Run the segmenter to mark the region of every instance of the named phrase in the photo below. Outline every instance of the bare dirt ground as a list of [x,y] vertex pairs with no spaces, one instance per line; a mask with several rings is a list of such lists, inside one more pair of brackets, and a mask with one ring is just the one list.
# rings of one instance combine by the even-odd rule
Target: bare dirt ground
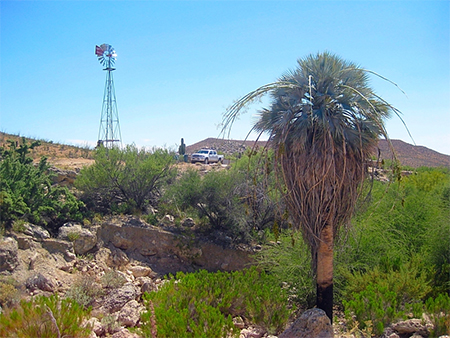
[[55,158],[53,159],[49,159],[48,162],[51,165],[58,168],[68,170],[73,170],[78,171],[84,167],[92,164],[95,162],[93,159],[79,158]]

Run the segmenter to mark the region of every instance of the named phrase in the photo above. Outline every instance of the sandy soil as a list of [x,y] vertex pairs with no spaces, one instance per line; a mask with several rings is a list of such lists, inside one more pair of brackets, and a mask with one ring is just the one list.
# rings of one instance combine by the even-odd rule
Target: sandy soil
[[78,170],[84,167],[85,166],[93,164],[95,162],[93,159],[79,158],[53,158],[55,159],[50,158],[47,162],[54,166],[58,168],[69,170]]

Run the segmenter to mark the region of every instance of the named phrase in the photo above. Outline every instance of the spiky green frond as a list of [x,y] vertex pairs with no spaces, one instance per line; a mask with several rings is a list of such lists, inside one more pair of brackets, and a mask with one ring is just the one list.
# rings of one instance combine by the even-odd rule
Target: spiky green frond
[[292,219],[310,245],[314,257],[324,225],[332,224],[335,235],[340,226],[348,222],[353,212],[362,182],[367,174],[367,161],[374,149],[380,136],[388,137],[383,122],[393,114],[399,115],[399,111],[377,95],[369,85],[369,75],[375,75],[392,82],[377,74],[328,52],[308,56],[298,61],[296,68],[287,72],[277,81],[261,87],[243,97],[232,105],[224,116],[224,131],[232,125],[235,120],[250,103],[264,95],[270,94],[271,100],[270,107],[259,110],[259,118],[252,129],[262,133],[268,133],[281,169],[280,173],[286,186],[286,198]]

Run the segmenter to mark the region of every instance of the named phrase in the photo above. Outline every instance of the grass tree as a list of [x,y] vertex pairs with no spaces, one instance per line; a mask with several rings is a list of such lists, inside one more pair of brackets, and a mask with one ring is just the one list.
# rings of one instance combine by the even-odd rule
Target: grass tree
[[387,137],[383,121],[393,113],[399,115],[397,110],[374,93],[368,82],[370,74],[377,74],[366,70],[331,53],[323,52],[298,60],[297,68],[288,72],[277,81],[263,86],[239,99],[224,114],[223,131],[229,130],[236,119],[250,103],[266,94],[270,94],[272,99],[270,106],[259,111],[259,118],[253,127],[257,132],[269,134],[269,140],[275,151],[279,171],[284,183],[284,192],[290,216],[295,228],[300,229],[311,250],[313,270],[316,276],[317,292],[317,306],[325,311],[332,320],[333,292],[333,246],[340,227],[348,223],[352,215],[367,172],[368,160],[376,148],[380,136]]

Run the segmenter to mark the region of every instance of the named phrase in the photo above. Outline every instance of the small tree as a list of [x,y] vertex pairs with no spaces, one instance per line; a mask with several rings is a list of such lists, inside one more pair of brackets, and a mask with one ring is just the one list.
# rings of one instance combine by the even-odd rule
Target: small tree
[[109,149],[102,147],[98,148],[94,156],[96,162],[91,166],[83,168],[75,183],[76,187],[83,191],[82,199],[96,208],[105,211],[110,211],[112,204],[124,206],[123,212],[144,211],[147,205],[156,203],[156,199],[159,195],[161,186],[174,175],[173,165],[173,155],[164,149],[155,149],[148,151],[143,148],[139,149],[134,145],[129,145],[123,150],[117,148]]
[[9,140],[9,149],[0,148],[0,222],[9,227],[14,220],[20,219],[45,226],[54,233],[60,225],[70,220],[82,220],[81,210],[83,203],[79,201],[65,187],[51,186],[51,176],[48,171],[49,167],[46,157],[42,157],[38,165],[34,166],[32,158],[28,156],[30,151],[41,144],[38,140],[30,144],[23,137],[20,144]]

